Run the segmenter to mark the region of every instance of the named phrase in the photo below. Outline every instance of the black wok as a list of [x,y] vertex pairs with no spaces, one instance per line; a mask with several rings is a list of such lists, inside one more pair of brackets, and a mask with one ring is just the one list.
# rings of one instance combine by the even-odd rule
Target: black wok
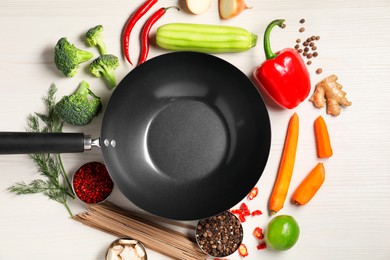
[[154,214],[171,219],[186,220],[193,220],[211,216],[222,212],[236,205],[257,183],[265,167],[269,155],[271,135],[268,112],[258,91],[246,75],[229,63],[211,55],[191,52],[175,52],[156,57],[133,69],[120,83],[110,97],[103,119],[100,139],[94,140],[81,133],[42,134],[3,132],[0,137],[0,154],[54,152],[82,152],[95,144],[101,147],[104,161],[115,184],[126,197],[142,209]]

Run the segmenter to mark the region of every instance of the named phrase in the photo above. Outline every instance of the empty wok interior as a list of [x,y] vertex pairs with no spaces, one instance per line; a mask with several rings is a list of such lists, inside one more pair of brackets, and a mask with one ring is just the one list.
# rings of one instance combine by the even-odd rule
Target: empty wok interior
[[217,214],[230,208],[240,201],[258,181],[265,167],[268,158],[271,137],[269,117],[261,96],[247,76],[235,67],[219,58],[205,54],[189,52],[177,52],[162,55],[152,59],[131,71],[122,81],[113,93],[107,106],[103,120],[102,133],[104,160],[115,183],[127,198],[144,210],[163,217],[182,220],[194,220]]

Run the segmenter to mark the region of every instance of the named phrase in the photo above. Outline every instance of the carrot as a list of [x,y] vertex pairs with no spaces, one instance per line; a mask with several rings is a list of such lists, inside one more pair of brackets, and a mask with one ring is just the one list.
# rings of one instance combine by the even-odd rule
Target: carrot
[[281,160],[280,162],[276,180],[269,200],[269,211],[271,215],[279,211],[283,206],[286,198],[290,183],[294,167],[295,160],[298,140],[299,128],[299,119],[298,114],[294,113],[289,122],[283,150]]
[[324,163],[318,163],[306,177],[297,188],[294,193],[291,199],[291,203],[298,205],[304,205],[310,201],[319,189],[323,183],[325,179],[325,170],[323,164]]
[[314,125],[315,135],[317,152],[317,156],[320,158],[327,158],[332,157],[333,153],[328,132],[326,123],[322,117],[323,116],[320,116],[315,120]]

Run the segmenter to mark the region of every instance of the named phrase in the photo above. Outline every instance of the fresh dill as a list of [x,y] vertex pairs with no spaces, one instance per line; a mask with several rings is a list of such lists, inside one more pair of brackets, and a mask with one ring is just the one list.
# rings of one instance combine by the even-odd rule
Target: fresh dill
[[[53,200],[63,204],[70,215],[73,216],[73,215],[67,203],[68,198],[74,198],[74,194],[67,174],[64,168],[60,154],[45,153],[43,154],[29,154],[29,156],[34,162],[37,167],[37,171],[45,178],[34,180],[27,184],[24,182],[18,182],[8,188],[9,191],[18,195],[27,194],[32,194],[41,193]],[[55,109],[56,102],[55,95],[57,89],[54,83],[49,88],[47,95],[42,98],[46,108],[46,114],[39,113],[29,114],[27,121],[27,127],[26,131],[30,132],[53,133],[62,132],[63,122],[60,118]]]

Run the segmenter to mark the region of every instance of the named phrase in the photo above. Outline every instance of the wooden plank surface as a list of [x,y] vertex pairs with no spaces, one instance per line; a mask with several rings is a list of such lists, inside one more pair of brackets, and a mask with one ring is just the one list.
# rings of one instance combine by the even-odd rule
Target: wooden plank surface
[[[158,26],[170,22],[183,22],[221,24],[239,26],[259,35],[259,41],[256,47],[244,53],[216,55],[234,64],[250,77],[254,68],[264,61],[262,35],[267,24],[275,18],[285,18],[287,26],[283,31],[275,30],[272,35],[273,51],[294,46],[296,39],[320,34],[321,40],[317,43],[319,55],[309,67],[313,86],[327,75],[336,74],[353,104],[335,118],[325,114],[325,109],[315,109],[307,99],[295,110],[281,110],[267,102],[272,125],[272,146],[268,164],[258,184],[260,195],[253,201],[246,203],[253,209],[259,209],[265,212],[279,162],[288,121],[293,112],[299,113],[301,129],[295,168],[289,195],[318,161],[324,162],[327,176],[324,185],[309,204],[300,208],[287,203],[279,214],[293,215],[301,226],[301,236],[295,247],[285,252],[277,252],[270,250],[256,251],[257,242],[251,234],[255,226],[265,227],[270,218],[267,214],[249,219],[244,224],[245,235],[244,242],[249,250],[249,259],[390,259],[390,76],[390,2],[386,0],[331,0],[263,1],[247,0],[247,4],[253,8],[230,20],[222,21],[218,16],[218,2],[213,1],[209,11],[197,16],[187,13],[183,1],[166,0],[158,3],[151,12],[162,6],[178,5],[183,9],[179,12],[171,10],[152,28],[152,35]],[[73,91],[81,80],[86,79],[106,103],[111,93],[101,79],[93,78],[84,68],[73,78],[65,78],[57,71],[53,62],[53,48],[59,38],[65,36],[82,48],[88,48],[82,38],[86,30],[98,24],[105,25],[104,35],[109,52],[120,56],[121,65],[117,72],[118,81],[134,68],[122,59],[120,41],[121,32],[126,19],[143,1],[96,1],[1,0],[0,5],[0,91],[0,131],[25,131],[27,114],[43,109],[41,98],[53,82],[58,86],[58,97]],[[33,164],[25,155],[0,155],[0,259],[74,259],[93,260],[104,259],[106,247],[116,238],[71,221],[63,207],[41,195],[15,196],[6,191],[7,187],[21,180],[28,182],[39,177]],[[321,161],[316,158],[313,125],[314,119],[321,114],[327,122],[335,156]],[[66,170],[73,172],[83,163],[94,160],[102,161],[100,150],[96,149],[88,153],[63,155]],[[138,60],[139,46],[138,33],[146,20],[145,16],[135,27],[131,39],[131,55],[134,61]],[[65,127],[70,131],[81,131],[99,137],[102,116],[99,116],[90,126],[77,128]],[[134,207],[116,189],[110,200],[126,207]],[[75,213],[83,211],[86,207],[76,200],[69,203]],[[153,45],[150,51],[150,58],[166,52]],[[149,251],[149,259],[166,259],[162,255]],[[299,33],[301,17],[306,19],[304,33]],[[323,74],[317,75],[314,71],[321,66]],[[237,253],[228,259],[241,259]]]

